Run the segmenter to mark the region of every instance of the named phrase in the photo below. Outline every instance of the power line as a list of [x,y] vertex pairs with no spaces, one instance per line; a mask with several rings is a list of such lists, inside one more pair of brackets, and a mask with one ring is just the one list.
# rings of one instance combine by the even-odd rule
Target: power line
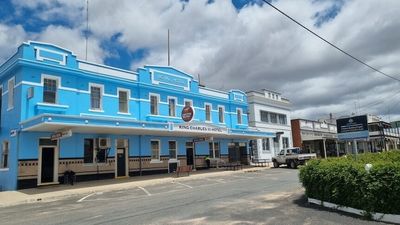
[[283,15],[291,20],[295,23],[303,28],[326,43],[333,47],[344,54],[356,61],[371,69],[380,74],[392,79],[400,82],[400,79],[383,72],[376,68],[368,64],[354,56],[347,52],[343,50],[334,44],[330,42],[313,31],[290,16],[273,5],[266,0],[261,0]]
[[[386,95],[383,97],[379,98],[379,99],[369,103],[356,107],[359,109],[357,110],[368,112],[370,111],[366,110],[365,109],[365,108],[370,107],[374,107],[383,103],[394,98],[395,97],[399,94],[400,94],[400,89],[393,94],[392,93],[388,94],[391,96]],[[342,111],[331,112],[331,113],[336,115],[337,118],[344,116],[350,115],[352,111],[353,110],[340,110]]]

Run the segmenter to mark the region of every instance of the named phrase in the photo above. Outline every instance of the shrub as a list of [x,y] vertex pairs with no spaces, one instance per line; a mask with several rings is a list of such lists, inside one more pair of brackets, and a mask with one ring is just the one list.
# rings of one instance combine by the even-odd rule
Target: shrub
[[[400,214],[400,151],[391,151],[382,153],[372,153],[360,154],[356,156],[351,156],[318,160],[312,160],[305,166],[300,169],[300,180],[304,187],[308,197],[337,204],[342,206],[346,206],[364,210],[368,213],[375,212],[390,214]],[[373,165],[372,169],[368,172],[364,169],[367,162]]]

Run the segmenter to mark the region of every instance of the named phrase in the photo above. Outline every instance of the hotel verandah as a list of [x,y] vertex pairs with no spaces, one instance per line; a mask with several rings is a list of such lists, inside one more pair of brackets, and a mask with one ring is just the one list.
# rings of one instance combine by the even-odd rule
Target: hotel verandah
[[[60,183],[66,170],[74,170],[78,180],[119,177],[168,172],[170,167],[180,165],[192,165],[196,168],[205,167],[205,156],[221,160],[248,162],[248,140],[257,138],[274,137],[273,133],[261,132],[248,127],[247,106],[246,94],[240,90],[221,91],[203,87],[191,75],[171,67],[163,66],[145,66],[134,71],[124,70],[79,60],[71,51],[51,44],[35,42],[28,42],[21,45],[16,53],[0,67],[1,111],[1,147],[0,184],[2,191]],[[184,106],[191,106],[194,110],[194,119],[185,123],[180,116]],[[193,143],[193,139],[202,139],[206,141]]]

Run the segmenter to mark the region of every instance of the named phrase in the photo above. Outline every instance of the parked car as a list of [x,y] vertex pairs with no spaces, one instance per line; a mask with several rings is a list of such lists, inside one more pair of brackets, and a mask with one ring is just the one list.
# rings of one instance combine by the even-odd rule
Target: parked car
[[280,165],[285,164],[289,167],[295,169],[299,165],[303,165],[307,162],[306,161],[316,157],[316,153],[302,153],[302,150],[299,148],[289,148],[285,149],[282,149],[278,155],[272,158],[273,166],[277,169]]

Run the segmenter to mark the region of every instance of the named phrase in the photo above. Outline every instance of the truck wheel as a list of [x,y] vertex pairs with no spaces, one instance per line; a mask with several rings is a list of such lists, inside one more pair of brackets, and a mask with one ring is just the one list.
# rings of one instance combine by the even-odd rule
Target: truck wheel
[[279,165],[275,160],[273,163],[274,168],[278,168],[279,166]]
[[297,163],[293,160],[291,161],[290,162],[290,168],[295,169],[297,168]]

